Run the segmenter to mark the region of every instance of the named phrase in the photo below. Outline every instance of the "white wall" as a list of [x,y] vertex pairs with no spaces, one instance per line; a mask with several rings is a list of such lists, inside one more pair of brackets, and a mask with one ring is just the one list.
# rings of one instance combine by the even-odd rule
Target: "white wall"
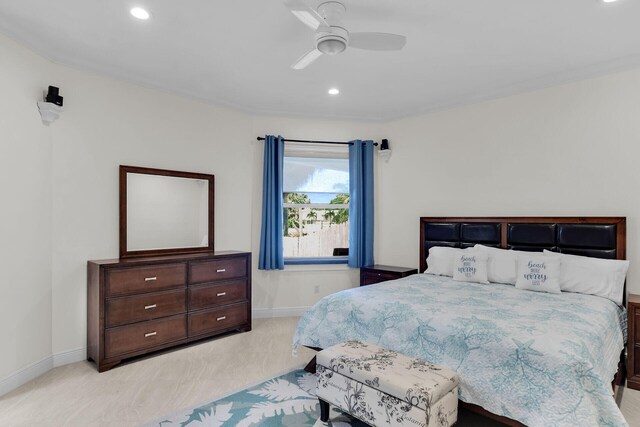
[[[48,62],[7,40],[0,40],[0,93],[2,97],[0,104],[0,232],[0,340],[0,390],[5,384],[4,379],[14,372],[42,361],[50,355],[51,349],[51,147],[50,129],[42,125],[36,104],[42,97],[42,91],[50,81],[47,70]],[[34,368],[36,372],[49,366],[46,360]]]
[[640,69],[629,71],[447,111],[387,123],[387,132],[394,154],[388,163],[380,163],[378,179],[380,203],[376,218],[380,225],[377,236],[378,262],[418,266],[419,216],[546,215],[605,216],[627,216],[627,258],[632,260],[627,283],[630,291],[640,292],[640,266],[637,262],[640,228],[640,166]]
[[[13,351],[0,353],[0,382],[9,384],[6,379],[35,363],[45,359],[45,368],[84,357],[86,342],[86,262],[90,259],[115,258],[118,254],[118,165],[123,164],[216,174],[215,248],[254,251],[254,307],[261,309],[310,306],[321,296],[359,284],[357,271],[257,272],[261,198],[262,144],[255,140],[255,136],[273,133],[319,139],[381,138],[380,124],[259,117],[206,104],[51,63],[0,35],[0,64],[5,78],[0,79],[5,97],[2,107],[2,190],[7,200],[18,201],[1,210],[3,231],[2,260],[6,266],[1,284],[2,336]],[[48,128],[41,124],[35,103],[48,83],[59,86],[65,99],[65,110],[60,119]]]
[[[361,123],[274,118],[253,118],[247,114],[213,106],[63,67],[57,67],[59,83],[65,97],[65,113],[53,126],[53,355],[85,348],[86,335],[86,260],[112,258],[118,256],[118,164],[126,164],[215,174],[215,249],[220,250],[233,249],[253,252],[253,308],[296,307],[312,305],[320,296],[358,285],[357,271],[264,273],[257,270],[261,208],[262,157],[263,145],[254,138],[269,133],[327,139],[353,139],[364,134],[375,138],[370,129],[380,127],[369,123]],[[317,295],[309,292],[316,285],[320,287]]]
[[208,206],[209,183],[205,180],[196,180],[185,178],[134,173],[127,173],[127,251],[139,250],[194,247],[207,246],[208,224],[209,211]]
[[86,261],[92,259],[114,258],[118,256],[118,165],[122,164],[215,174],[215,248],[221,249],[251,250],[251,229],[253,176],[252,169],[251,121],[248,115],[64,67],[56,67],[60,87],[65,100],[65,111],[60,120],[52,125],[53,149],[53,354],[86,347]]

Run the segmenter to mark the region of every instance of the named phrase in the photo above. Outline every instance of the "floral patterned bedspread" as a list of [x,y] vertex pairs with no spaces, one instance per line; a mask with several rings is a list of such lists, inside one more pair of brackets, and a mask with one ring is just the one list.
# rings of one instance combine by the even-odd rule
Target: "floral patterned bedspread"
[[298,324],[293,340],[294,350],[300,345],[324,348],[349,340],[362,340],[454,369],[460,376],[460,400],[484,407],[491,412],[517,420],[529,426],[628,426],[613,398],[611,385],[626,336],[626,311],[605,298],[572,293],[550,294],[521,290],[510,285],[457,282],[447,277],[419,274],[399,280],[342,291],[325,297],[303,315]]

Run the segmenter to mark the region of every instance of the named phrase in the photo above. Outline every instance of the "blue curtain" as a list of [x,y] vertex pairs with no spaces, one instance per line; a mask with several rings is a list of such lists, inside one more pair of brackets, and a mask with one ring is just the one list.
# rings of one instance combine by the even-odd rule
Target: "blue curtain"
[[259,270],[267,270],[284,269],[283,241],[283,177],[284,143],[282,136],[265,136],[264,148],[263,187],[262,220],[259,260]]
[[373,176],[374,148],[373,141],[367,141],[355,140],[349,148],[350,208],[349,251],[348,266],[356,268],[373,265],[374,210],[374,189]]

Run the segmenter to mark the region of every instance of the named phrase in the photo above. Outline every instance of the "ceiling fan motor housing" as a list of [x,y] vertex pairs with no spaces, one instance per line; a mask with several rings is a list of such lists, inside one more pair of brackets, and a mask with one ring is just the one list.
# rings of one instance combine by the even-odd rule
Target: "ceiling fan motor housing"
[[343,17],[346,11],[346,6],[342,2],[333,0],[331,1],[327,1],[322,3],[318,6],[317,11],[325,20],[330,25],[335,25],[341,22],[342,17]]
[[316,46],[318,50],[327,55],[335,55],[344,51],[348,45],[349,35],[348,31],[342,27],[330,26],[331,32],[329,33],[318,33],[316,37]]

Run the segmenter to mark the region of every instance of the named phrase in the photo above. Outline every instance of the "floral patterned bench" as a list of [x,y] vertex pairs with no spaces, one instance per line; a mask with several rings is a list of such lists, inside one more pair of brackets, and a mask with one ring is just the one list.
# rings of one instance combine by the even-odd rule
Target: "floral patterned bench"
[[458,390],[459,377],[454,371],[371,344],[358,341],[350,341],[325,349],[317,354],[317,395],[320,401],[321,413],[321,421],[327,422],[330,404],[373,426],[413,426],[432,427],[452,426],[457,420]]

